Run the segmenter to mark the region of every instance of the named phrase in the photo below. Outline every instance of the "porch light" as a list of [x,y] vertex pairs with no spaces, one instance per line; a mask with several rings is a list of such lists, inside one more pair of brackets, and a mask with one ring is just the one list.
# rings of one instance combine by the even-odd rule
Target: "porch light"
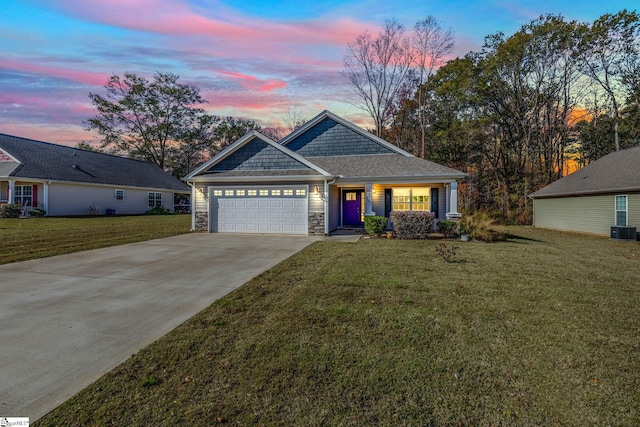
[[320,190],[320,186],[316,186],[314,190],[314,194],[318,196],[321,200],[325,201],[326,200],[326,196],[324,192],[325,191]]

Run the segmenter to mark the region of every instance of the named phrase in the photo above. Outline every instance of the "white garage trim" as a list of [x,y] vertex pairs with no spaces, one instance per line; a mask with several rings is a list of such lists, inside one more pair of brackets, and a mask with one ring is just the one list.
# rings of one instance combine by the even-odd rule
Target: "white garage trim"
[[309,190],[308,186],[246,186],[216,187],[212,186],[208,187],[209,203],[209,232],[289,234],[308,235],[308,198]]

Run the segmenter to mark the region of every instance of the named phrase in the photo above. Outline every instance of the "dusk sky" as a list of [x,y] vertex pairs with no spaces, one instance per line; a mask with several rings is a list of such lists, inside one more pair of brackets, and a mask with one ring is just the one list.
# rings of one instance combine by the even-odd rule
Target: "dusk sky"
[[89,92],[104,94],[104,86],[110,75],[132,72],[151,78],[157,72],[170,72],[180,76],[182,82],[197,86],[208,103],[204,106],[210,113],[254,119],[263,125],[280,120],[289,108],[296,109],[308,119],[327,109],[357,123],[365,123],[366,116],[346,101],[352,94],[341,72],[346,45],[367,29],[375,33],[386,18],[395,18],[409,28],[419,19],[432,15],[456,34],[456,47],[452,58],[480,49],[485,36],[501,31],[509,36],[530,20],[547,13],[562,14],[567,20],[592,21],[603,14],[637,9],[638,0],[464,0],[352,1],[320,0],[254,1],[176,0],[7,0],[2,2],[0,25],[0,133],[70,145],[94,141],[97,135],[85,130],[83,122],[95,114],[88,97]]

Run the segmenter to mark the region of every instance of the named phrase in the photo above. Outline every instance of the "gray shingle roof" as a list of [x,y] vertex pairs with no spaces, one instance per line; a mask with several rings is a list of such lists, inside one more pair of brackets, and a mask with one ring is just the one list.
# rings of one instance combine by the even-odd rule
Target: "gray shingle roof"
[[0,133],[0,148],[7,152],[20,161],[20,165],[4,176],[45,180],[89,183],[163,189],[186,192],[190,190],[188,186],[151,163],[95,152],[7,135]]
[[308,160],[335,175],[341,175],[345,178],[372,177],[407,177],[412,176],[419,177],[432,176],[436,177],[463,178],[465,174],[457,170],[416,157],[409,157],[399,154],[379,154],[375,155],[338,156],[324,157],[309,157]]
[[552,183],[528,196],[532,198],[539,198],[562,197],[583,195],[633,191],[640,191],[640,146],[608,154],[579,170]]

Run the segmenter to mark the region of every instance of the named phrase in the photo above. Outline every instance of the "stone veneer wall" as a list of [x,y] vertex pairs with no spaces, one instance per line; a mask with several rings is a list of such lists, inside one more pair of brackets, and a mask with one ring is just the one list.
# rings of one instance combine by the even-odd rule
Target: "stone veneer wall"
[[208,232],[208,212],[195,212],[195,230],[193,231],[203,231]]
[[309,212],[308,217],[308,229],[310,235],[325,235],[325,220],[323,212]]

